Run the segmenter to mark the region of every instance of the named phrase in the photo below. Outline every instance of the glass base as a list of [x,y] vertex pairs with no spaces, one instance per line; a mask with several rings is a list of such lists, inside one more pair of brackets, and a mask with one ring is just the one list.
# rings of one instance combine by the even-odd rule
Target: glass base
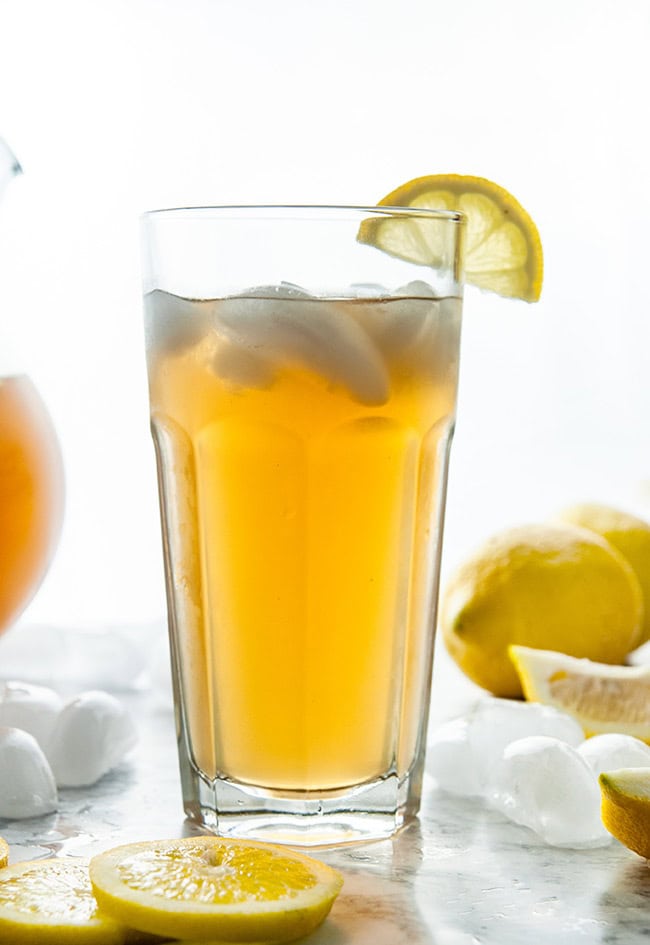
[[400,781],[395,774],[345,791],[327,792],[292,792],[266,791],[229,780],[209,781],[193,771],[184,780],[184,808],[189,819],[210,831],[220,835],[283,844],[314,847],[363,842],[388,838],[404,825],[416,812],[409,800],[410,793],[408,779]]

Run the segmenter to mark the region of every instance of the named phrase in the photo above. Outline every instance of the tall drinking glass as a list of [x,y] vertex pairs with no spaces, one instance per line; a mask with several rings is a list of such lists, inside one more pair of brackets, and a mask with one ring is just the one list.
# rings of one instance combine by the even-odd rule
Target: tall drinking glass
[[157,459],[179,753],[185,812],[192,819],[220,833],[310,845],[388,836],[418,811],[430,688],[448,451],[454,426],[461,321],[463,220],[459,213],[393,208],[323,207],[219,207],[154,211],[144,217],[146,334],[152,429]]

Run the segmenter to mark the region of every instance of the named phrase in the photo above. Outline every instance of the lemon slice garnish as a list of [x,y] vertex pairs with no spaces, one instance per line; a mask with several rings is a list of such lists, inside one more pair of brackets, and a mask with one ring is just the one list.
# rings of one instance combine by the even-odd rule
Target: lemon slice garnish
[[0,942],[15,945],[59,945],[63,942],[78,945],[130,945],[153,941],[152,937],[129,929],[101,912],[93,895],[88,875],[88,862],[74,857],[21,862],[0,870]]
[[9,846],[5,840],[0,836],[0,868],[3,868],[7,866],[9,859]]
[[[541,242],[536,225],[518,201],[504,188],[484,178],[466,175],[442,174],[419,177],[402,185],[379,201],[379,206],[461,211],[466,217],[465,255],[465,282],[504,296],[534,302],[540,298],[543,274],[543,255]],[[364,221],[359,231],[359,239],[400,258],[425,265],[435,265],[441,261],[440,248],[435,241],[435,229],[411,220],[407,227],[404,220],[387,217],[374,218]]]
[[323,922],[342,885],[342,878],[337,872],[319,861],[291,850],[265,844],[214,837],[198,837],[179,840],[157,841],[129,844],[96,856],[90,862],[90,876],[94,893],[101,908],[120,922],[152,933],[190,940],[249,941],[284,942],[306,935]]
[[611,665],[568,656],[563,653],[513,645],[508,650],[520,678],[526,699],[551,705],[573,716],[581,725],[587,736],[604,733],[620,733],[630,735],[650,743],[650,666],[629,667]]
[[650,858],[650,768],[629,768],[600,774],[599,779],[602,798],[601,814],[604,825],[610,833],[631,850],[646,858]]

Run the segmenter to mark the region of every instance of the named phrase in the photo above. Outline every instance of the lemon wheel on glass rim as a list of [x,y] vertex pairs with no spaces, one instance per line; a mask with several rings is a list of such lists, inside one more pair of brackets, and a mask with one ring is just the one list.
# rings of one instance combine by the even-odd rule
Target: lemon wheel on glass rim
[[[515,197],[504,188],[485,178],[468,175],[440,174],[420,177],[401,185],[380,200],[378,206],[458,211],[464,214],[466,221],[465,248],[465,282],[507,297],[535,303],[540,297],[543,278],[543,250],[538,230],[531,217]],[[394,220],[387,216],[365,220],[360,227],[358,239],[397,257],[425,265],[441,264],[441,247],[436,244],[435,228],[420,225],[417,220]]]

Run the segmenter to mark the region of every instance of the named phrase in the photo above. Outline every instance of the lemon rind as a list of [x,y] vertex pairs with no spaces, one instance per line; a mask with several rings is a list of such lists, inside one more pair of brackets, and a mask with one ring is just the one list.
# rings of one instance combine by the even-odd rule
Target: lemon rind
[[[525,236],[528,253],[524,264],[520,266],[487,269],[472,269],[469,258],[466,262],[465,281],[501,296],[534,303],[540,299],[544,270],[544,258],[541,240],[537,227],[529,213],[506,189],[486,178],[472,175],[439,174],[421,176],[401,185],[379,201],[378,207],[414,207],[424,209],[463,210],[459,207],[437,206],[436,195],[468,196],[474,194],[490,199],[503,215],[502,226],[510,222]],[[360,228],[359,241],[382,247],[376,236],[387,221],[380,219],[365,221],[366,229]],[[519,273],[525,274],[525,288],[520,285],[515,277]],[[497,275],[504,273],[509,277],[504,280],[490,279],[490,274]],[[416,203],[424,194],[434,198],[426,203]],[[409,259],[408,255],[386,251],[405,259]]]
[[[116,868],[123,857],[140,849],[151,848],[152,844],[126,844],[91,859],[89,872],[92,887],[99,906],[106,914],[125,925],[151,933],[181,939],[215,940],[231,942],[290,941],[310,933],[322,923],[328,914],[343,882],[340,874],[321,862],[294,851],[265,844],[231,840],[231,844],[275,850],[282,855],[307,863],[319,880],[314,887],[300,892],[298,905],[293,906],[286,901],[217,904],[180,902],[162,899],[145,891],[132,889],[120,881]],[[224,843],[223,838],[212,837],[153,842],[159,848],[197,844]]]
[[[129,931],[123,925],[107,915],[99,915],[84,919],[68,920],[47,920],[37,913],[32,914],[14,909],[4,903],[0,908],[0,943],[11,943],[11,945],[127,945]],[[0,882],[4,879],[21,875],[34,867],[48,869],[51,863],[60,863],[60,860],[26,860],[0,870]],[[86,862],[75,859],[75,863]]]
[[610,683],[619,683],[650,682],[650,666],[624,666],[601,663],[552,651],[512,644],[508,648],[508,653],[520,679],[526,700],[548,704],[576,718],[583,728],[586,737],[598,734],[625,733],[650,744],[650,705],[646,716],[636,721],[621,716],[613,719],[599,717],[592,712],[576,711],[575,707],[553,695],[550,685],[550,676],[560,672],[571,678],[589,680],[601,679]]

